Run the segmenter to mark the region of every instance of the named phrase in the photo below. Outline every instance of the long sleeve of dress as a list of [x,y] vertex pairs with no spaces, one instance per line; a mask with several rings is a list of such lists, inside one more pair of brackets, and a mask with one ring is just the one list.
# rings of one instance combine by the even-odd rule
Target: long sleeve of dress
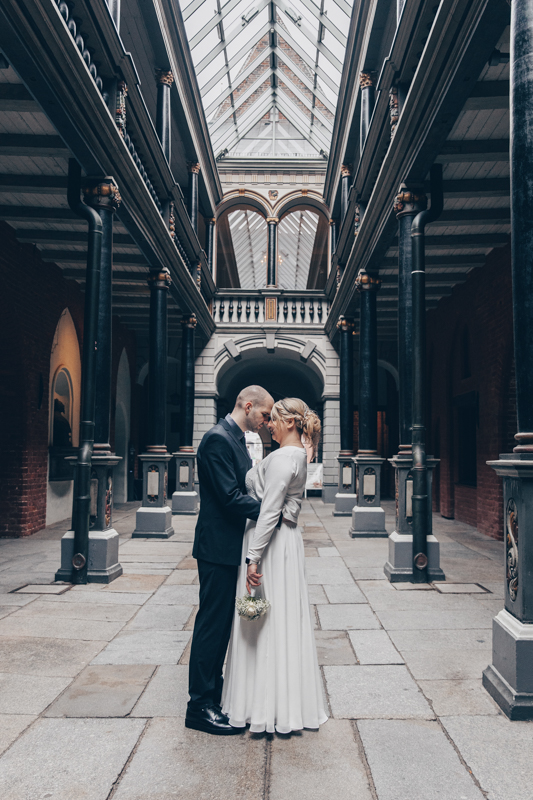
[[291,480],[296,470],[296,465],[292,457],[279,457],[270,461],[265,473],[265,483],[264,492],[261,504],[261,509],[253,537],[247,556],[251,562],[258,563],[279,521],[279,517],[285,506],[286,496]]

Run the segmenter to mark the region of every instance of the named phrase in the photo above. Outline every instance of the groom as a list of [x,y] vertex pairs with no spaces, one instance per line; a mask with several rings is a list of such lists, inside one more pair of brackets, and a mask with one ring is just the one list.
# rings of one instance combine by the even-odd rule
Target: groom
[[223,681],[222,670],[230,635],[235,603],[236,583],[246,519],[258,520],[261,503],[246,494],[245,477],[252,464],[245,442],[245,431],[257,432],[269,419],[274,400],[263,387],[253,385],[242,390],[237,398],[234,410],[207,432],[202,439],[197,453],[200,490],[200,511],[195,533],[193,556],[197,559],[200,584],[200,603],[195,623],[190,656],[189,677],[189,700],[185,722],[186,727],[218,735],[229,735],[242,732],[244,728],[234,728],[222,713],[220,705]]

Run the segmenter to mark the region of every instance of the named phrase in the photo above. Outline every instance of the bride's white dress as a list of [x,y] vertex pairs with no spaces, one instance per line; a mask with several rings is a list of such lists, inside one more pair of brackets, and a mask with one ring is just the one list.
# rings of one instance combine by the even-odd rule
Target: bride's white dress
[[322,684],[318,663],[305,574],[304,547],[300,528],[284,524],[277,528],[281,511],[292,522],[297,522],[305,486],[307,467],[305,450],[290,445],[275,451],[246,474],[247,492],[262,501],[260,517],[256,523],[249,520],[244,536],[241,565],[237,583],[237,597],[246,595],[246,556],[255,561],[260,560],[261,586],[255,593],[270,601],[271,607],[263,617],[254,621],[244,620],[235,612],[227,659],[221,707],[233,726],[242,727],[249,723],[251,732],[272,732],[287,733],[305,728],[315,729],[327,720]]

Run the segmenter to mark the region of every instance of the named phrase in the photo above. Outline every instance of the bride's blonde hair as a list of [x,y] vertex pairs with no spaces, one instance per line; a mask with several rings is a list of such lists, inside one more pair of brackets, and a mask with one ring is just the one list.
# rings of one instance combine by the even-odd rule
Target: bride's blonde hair
[[316,412],[312,411],[305,402],[298,398],[287,398],[277,401],[273,406],[271,412],[271,418],[274,422],[280,419],[294,419],[296,427],[303,435],[306,441],[312,444],[315,453],[321,434],[321,424]]

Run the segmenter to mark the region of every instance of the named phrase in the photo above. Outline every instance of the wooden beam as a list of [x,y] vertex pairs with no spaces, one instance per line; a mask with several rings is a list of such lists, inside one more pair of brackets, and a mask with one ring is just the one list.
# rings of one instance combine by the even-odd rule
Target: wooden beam
[[501,224],[510,224],[510,207],[502,207],[500,208],[460,209],[447,210],[443,211],[438,220],[430,223],[427,230],[436,228],[449,227],[453,225],[460,226],[488,225]]
[[[430,235],[425,237],[425,243],[426,247],[441,248],[449,248],[453,249],[460,248],[489,248],[506,245],[509,238],[507,233],[477,233],[473,234],[445,235]],[[398,247],[396,238],[390,247]]]
[[508,139],[496,140],[448,140],[443,147],[436,161],[440,163],[458,163],[463,162],[467,163],[478,162],[496,162],[509,160],[509,148],[510,144]]
[[44,157],[60,157],[67,158],[71,155],[60,136],[47,135],[0,133],[0,155],[5,156],[21,156]]
[[509,81],[501,80],[503,81],[479,81],[475,86],[472,93],[465,103],[464,110],[478,110],[509,109]]
[[[41,250],[41,256],[44,261],[48,261],[56,263],[73,263],[80,262],[85,263],[87,258],[86,252],[82,251],[62,250]],[[115,264],[121,264],[127,266],[145,266],[148,271],[149,268],[143,255],[139,254],[122,254],[118,253],[113,255],[113,260]]]
[[19,112],[36,112],[41,110],[38,104],[31,95],[23,84],[16,84],[2,83],[0,86],[0,111]]
[[[146,273],[142,272],[136,272],[122,271],[115,269],[113,271],[113,284],[125,284],[129,283],[136,284],[146,284],[148,276],[148,266]],[[63,276],[66,278],[71,278],[85,283],[85,268],[81,266],[79,268],[73,267],[67,268],[63,268]],[[114,261],[116,260],[114,255]]]
[[[32,207],[22,206],[0,205],[0,219],[12,221],[31,221],[35,222],[46,221],[77,221],[81,226],[85,227],[87,223],[67,208]],[[0,176],[5,178],[10,176]]]
[[59,194],[66,197],[67,185],[67,176],[26,175],[14,174],[0,174],[0,190],[5,193],[14,193],[18,192],[36,194]]
[[[15,232],[17,239],[22,242],[31,242],[36,244],[45,243],[57,243],[86,244],[88,240],[88,236],[87,232],[81,231],[72,231],[29,229],[17,229]],[[132,238],[129,234],[113,233],[113,244],[119,246],[129,246],[134,248],[138,252],[137,246]]]
[[[460,271],[465,268],[470,269],[474,267],[483,265],[486,260],[486,256],[482,254],[473,254],[471,255],[449,255],[427,256],[425,260],[426,268],[431,267],[452,268]],[[381,260],[381,269],[398,269],[398,260],[397,256],[388,256]]]
[[[444,284],[453,285],[464,282],[468,277],[468,272],[450,272],[438,273],[426,272],[426,285],[435,285]],[[398,275],[397,273],[393,275],[389,274],[380,276],[383,286],[390,285],[397,285],[398,281]]]
[[[492,197],[508,197],[510,194],[510,178],[493,178],[491,179],[476,179],[454,180],[444,181],[444,196],[450,198],[469,198]],[[431,191],[428,180],[425,187],[427,192]]]

